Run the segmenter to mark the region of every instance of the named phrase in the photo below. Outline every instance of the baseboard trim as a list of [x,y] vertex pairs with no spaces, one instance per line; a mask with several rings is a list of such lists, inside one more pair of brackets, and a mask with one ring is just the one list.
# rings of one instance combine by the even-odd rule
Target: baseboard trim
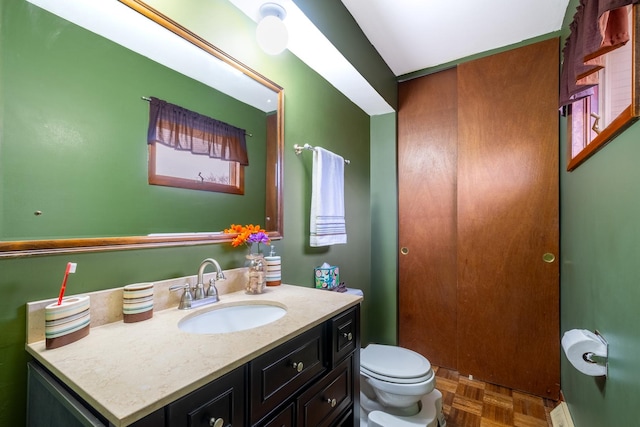
[[551,419],[553,427],[575,427],[573,422],[569,411],[566,402],[562,401],[551,411]]

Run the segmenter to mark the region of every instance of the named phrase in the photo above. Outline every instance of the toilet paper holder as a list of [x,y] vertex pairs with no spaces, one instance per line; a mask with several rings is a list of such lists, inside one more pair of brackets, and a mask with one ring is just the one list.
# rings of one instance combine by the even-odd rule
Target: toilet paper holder
[[[584,362],[597,364],[606,366],[608,362],[608,355],[600,355],[593,352],[587,352],[582,355]],[[595,335],[602,340],[604,345],[606,346],[608,345],[606,341],[596,330]]]
[[608,370],[608,343],[598,330],[592,332],[585,329],[574,329],[565,332],[562,341],[562,347],[570,363],[578,370],[586,375],[593,376],[607,376]]

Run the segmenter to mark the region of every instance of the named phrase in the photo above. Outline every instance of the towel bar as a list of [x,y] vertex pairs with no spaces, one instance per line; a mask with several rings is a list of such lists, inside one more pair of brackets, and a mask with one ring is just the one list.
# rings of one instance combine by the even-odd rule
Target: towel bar
[[[294,150],[297,156],[301,154],[303,150],[315,150],[315,147],[314,147],[307,143],[303,144],[305,145],[294,144]],[[350,164],[350,160],[346,159],[344,159],[345,164]]]

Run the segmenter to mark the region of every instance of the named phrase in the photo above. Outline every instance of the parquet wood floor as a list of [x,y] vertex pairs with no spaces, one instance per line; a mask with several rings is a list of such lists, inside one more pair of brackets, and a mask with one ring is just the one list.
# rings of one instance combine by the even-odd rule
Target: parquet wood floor
[[443,395],[443,409],[447,423],[447,427],[552,427],[550,411],[556,406],[557,402],[499,386],[467,378],[454,371],[443,368],[433,367],[436,374],[436,387]]

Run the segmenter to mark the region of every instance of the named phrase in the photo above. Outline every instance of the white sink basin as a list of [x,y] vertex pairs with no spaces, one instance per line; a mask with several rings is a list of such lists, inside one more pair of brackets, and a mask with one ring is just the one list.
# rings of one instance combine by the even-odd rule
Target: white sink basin
[[197,334],[210,334],[234,332],[255,328],[275,321],[286,315],[286,309],[275,305],[259,304],[247,304],[241,305],[229,306],[215,309],[184,318],[178,324],[179,329],[185,332]]

